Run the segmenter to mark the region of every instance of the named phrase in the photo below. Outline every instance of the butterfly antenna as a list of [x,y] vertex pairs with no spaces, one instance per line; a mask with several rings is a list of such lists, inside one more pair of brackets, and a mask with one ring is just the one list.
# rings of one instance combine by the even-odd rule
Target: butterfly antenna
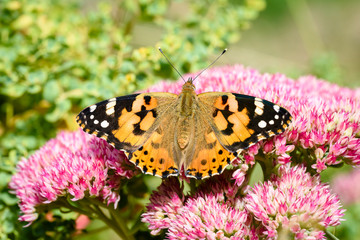
[[204,69],[194,77],[193,81],[200,75],[205,71],[217,61],[222,55],[226,53],[227,49],[224,49],[222,53],[210,64]]
[[186,82],[182,75],[180,73],[171,62],[163,52],[161,48],[160,47],[158,48],[161,53],[165,58],[170,65],[171,65],[174,70],[175,68],[175,70],[183,80],[185,82]]

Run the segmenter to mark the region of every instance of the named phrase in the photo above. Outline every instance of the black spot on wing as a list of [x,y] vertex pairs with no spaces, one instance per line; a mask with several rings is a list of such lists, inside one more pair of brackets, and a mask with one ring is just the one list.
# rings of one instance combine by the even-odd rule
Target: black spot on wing
[[225,105],[226,104],[228,100],[228,96],[227,95],[223,95],[222,98],[222,104]]
[[222,173],[223,168],[220,164],[217,170],[217,173]]
[[196,172],[195,175],[195,177],[197,180],[201,180],[203,176],[203,174],[199,172]]
[[228,121],[227,128],[223,130],[221,130],[221,132],[222,134],[227,135],[232,135],[230,134],[234,133],[233,128],[231,128],[235,125],[233,124],[229,122]]
[[157,116],[157,111],[156,113],[155,109],[154,109],[150,110],[150,111],[155,119]]
[[170,172],[167,170],[162,172],[162,176],[160,177],[164,178],[167,178],[169,176]]
[[145,104],[148,105],[149,105],[151,100],[151,96],[149,96],[145,95],[144,98]]

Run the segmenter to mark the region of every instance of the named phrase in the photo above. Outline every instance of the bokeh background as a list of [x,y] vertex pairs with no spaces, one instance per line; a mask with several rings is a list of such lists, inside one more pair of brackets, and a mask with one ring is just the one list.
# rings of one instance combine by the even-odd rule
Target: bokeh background
[[[141,90],[161,79],[177,80],[178,76],[156,49],[161,47],[181,73],[198,71],[207,66],[226,47],[229,51],[215,64],[220,65],[242,64],[269,73],[280,72],[294,78],[310,74],[342,86],[360,87],[360,1],[354,0],[271,0],[212,0],[205,1],[167,0],[116,0],[112,1],[50,0],[0,0],[0,239],[65,239],[69,238],[88,239],[101,239],[105,236],[116,240],[115,235],[98,222],[92,221],[85,235],[74,235],[76,215],[56,212],[50,222],[45,213],[32,226],[25,228],[17,220],[19,212],[15,196],[9,193],[7,184],[15,170],[16,163],[23,157],[27,157],[61,130],[76,130],[75,116],[83,108],[101,100]],[[346,220],[335,232],[340,239],[360,239],[358,225],[360,221],[360,198],[344,205],[348,210],[345,216]],[[335,181],[337,174],[352,171],[348,168],[326,170],[322,177],[324,181]],[[157,186],[149,177],[143,197]],[[146,229],[140,225],[138,239],[150,239]]]

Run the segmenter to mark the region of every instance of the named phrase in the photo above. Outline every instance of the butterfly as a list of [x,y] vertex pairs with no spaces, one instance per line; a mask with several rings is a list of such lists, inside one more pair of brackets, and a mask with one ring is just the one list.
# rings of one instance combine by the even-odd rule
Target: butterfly
[[104,139],[117,149],[124,150],[129,160],[137,166],[144,173],[164,178],[171,176],[178,176],[183,167],[186,176],[201,179],[222,173],[225,168],[236,158],[241,151],[250,147],[259,141],[284,132],[291,122],[292,118],[289,112],[278,105],[256,97],[233,93],[223,92],[207,92],[196,95],[193,79],[189,78],[184,84],[180,95],[164,92],[135,94],[109,99],[90,106],[81,111],[76,119],[79,125],[84,131]]

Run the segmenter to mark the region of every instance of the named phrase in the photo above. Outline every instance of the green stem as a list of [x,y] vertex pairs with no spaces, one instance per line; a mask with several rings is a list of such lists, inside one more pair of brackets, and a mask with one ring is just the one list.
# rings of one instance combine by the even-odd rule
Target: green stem
[[328,238],[329,239],[335,240],[339,240],[336,236],[331,233],[327,228],[325,231],[326,235]]
[[95,205],[94,207],[94,211],[97,215],[98,218],[104,222],[111,228],[115,231],[120,238],[125,240],[129,239],[128,237],[122,230],[118,224],[111,219],[106,216],[101,209],[101,208]]
[[94,213],[92,211],[90,212],[86,211],[81,208],[79,208],[70,204],[66,199],[61,199],[61,198],[57,200],[53,205],[55,207],[61,208],[62,207],[66,208],[74,212],[79,212],[77,213],[83,214],[90,217],[94,217]]
[[69,203],[67,199],[58,199],[57,203],[56,205],[60,207],[64,207],[71,210],[88,216],[92,218],[97,218],[103,221],[108,227],[112,228],[121,239],[132,240],[134,239],[133,236],[126,234],[130,232],[123,221],[116,221],[112,218],[109,218],[102,210],[98,205],[102,206],[109,211],[112,217],[115,215],[112,211],[115,211],[110,209],[106,205],[99,201],[95,199],[89,198],[85,198],[76,202],[80,206],[78,207],[74,206]]
[[126,235],[126,239],[133,240],[135,240],[130,232],[131,231],[127,228],[126,223],[119,214],[120,213],[117,213],[115,209],[109,209],[110,214],[113,220],[117,222],[117,224]]

